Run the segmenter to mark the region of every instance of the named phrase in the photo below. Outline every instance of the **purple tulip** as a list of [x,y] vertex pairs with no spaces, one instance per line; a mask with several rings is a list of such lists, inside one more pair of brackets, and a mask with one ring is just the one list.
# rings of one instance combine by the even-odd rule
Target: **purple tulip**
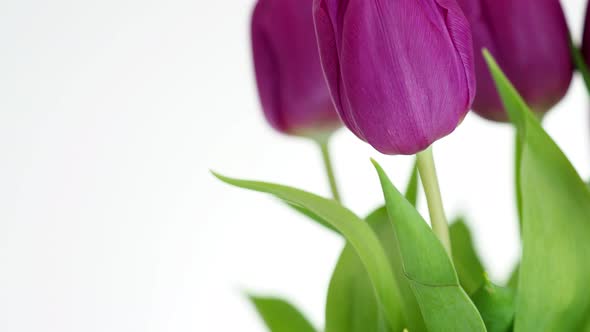
[[475,112],[488,119],[499,121],[507,121],[508,119],[488,69],[481,52],[482,48],[487,48],[535,113],[544,114],[562,98],[568,90],[573,74],[573,64],[571,60],[568,39],[568,27],[559,0],[460,0],[458,1],[471,25],[475,50],[475,68],[477,79],[477,92],[473,107]]
[[586,65],[590,65],[590,1],[587,6],[583,37],[581,51],[585,61]]
[[473,70],[473,49],[468,22],[455,0],[314,0],[314,15],[323,68],[334,100],[341,117],[348,128],[379,151],[386,154],[414,154],[423,150],[455,129],[469,110],[475,94],[475,76]]
[[322,72],[314,29],[312,11],[312,0],[259,0],[254,10],[251,26],[253,55],[259,95],[266,118],[273,127],[283,133],[299,135],[314,135],[320,132],[333,130],[342,125],[335,110]]

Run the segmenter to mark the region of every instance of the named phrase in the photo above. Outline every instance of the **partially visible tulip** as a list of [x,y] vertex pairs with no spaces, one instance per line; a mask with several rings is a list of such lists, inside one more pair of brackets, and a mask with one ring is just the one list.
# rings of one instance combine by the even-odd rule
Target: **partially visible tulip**
[[312,0],[259,0],[254,10],[251,25],[253,55],[259,95],[266,118],[273,127],[283,133],[299,135],[315,135],[338,128],[341,123],[335,110],[322,72],[314,29],[312,11]]
[[587,66],[590,65],[590,1],[587,5],[585,22],[584,29],[581,51]]
[[452,132],[459,124],[470,108],[475,94],[475,78],[473,70],[473,47],[468,23],[455,0],[315,0],[314,5],[314,15],[323,68],[334,100],[341,117],[348,128],[379,151],[386,154],[414,154],[427,148],[435,141]]
[[473,107],[475,112],[488,119],[507,122],[508,118],[481,52],[482,48],[487,48],[535,113],[543,114],[560,101],[567,91],[573,75],[573,64],[570,55],[567,24],[559,0],[460,0],[458,1],[471,25],[475,50],[475,65],[477,80],[477,92]]

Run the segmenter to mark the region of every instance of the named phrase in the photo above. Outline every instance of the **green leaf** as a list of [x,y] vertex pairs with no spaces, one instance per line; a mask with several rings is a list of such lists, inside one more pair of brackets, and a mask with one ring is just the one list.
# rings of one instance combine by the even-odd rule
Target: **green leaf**
[[450,226],[450,236],[451,240],[454,266],[456,270],[462,287],[468,294],[472,294],[480,288],[484,284],[485,278],[485,274],[484,269],[479,259],[475,250],[470,232],[463,219],[459,218]]
[[[329,288],[326,309],[326,332],[354,332],[377,331],[390,331],[377,304],[377,300],[371,289],[371,284],[368,276],[360,260],[352,247],[347,244],[341,255],[332,277]],[[378,236],[388,256],[390,263],[394,269],[402,296],[400,300],[404,305],[407,324],[411,331],[425,331],[424,323],[418,305],[412,292],[408,280],[404,277],[399,251],[393,230],[387,214],[387,210],[383,207],[370,214],[366,220]]]
[[517,264],[513,269],[513,270],[506,285],[508,287],[516,291],[518,288],[518,282],[519,276],[520,264]]
[[403,271],[406,279],[409,283],[419,305],[428,331],[433,332],[443,331],[468,332],[486,331],[484,324],[476,308],[460,285],[452,263],[440,242],[418,212],[396,189],[380,166],[374,162],[381,181],[386,202],[387,209],[401,253]]
[[294,306],[287,302],[278,298],[274,298],[250,296],[250,299],[265,322],[268,328],[272,332],[316,332],[316,330],[309,322]]
[[509,115],[516,126],[521,139],[520,174],[520,188],[522,203],[522,224],[523,252],[519,276],[515,326],[515,332],[562,331],[580,331],[590,314],[590,297],[588,293],[588,283],[590,279],[590,266],[588,259],[590,255],[590,221],[590,192],[574,168],[563,153],[541,126],[488,52],[484,51],[491,72]]
[[314,221],[320,225],[334,232],[339,233],[337,229],[336,229],[328,222],[317,215],[306,209],[302,207],[293,204],[287,203],[287,205],[296,211]]
[[329,223],[341,233],[351,245],[359,256],[371,280],[374,291],[383,309],[385,317],[395,331],[401,330],[404,325],[401,307],[398,300],[400,296],[388,258],[377,237],[369,225],[336,201],[324,198],[298,189],[280,185],[262,182],[233,179],[213,173],[219,179],[229,184],[243,188],[271,194],[289,203],[303,207]]
[[[380,308],[369,277],[362,262],[353,247],[347,243],[341,254],[331,279],[328,291],[326,307],[326,332],[339,332],[392,331]],[[379,209],[366,218],[367,222],[378,235],[389,233],[386,227],[389,223],[385,209]],[[387,246],[385,252],[389,252]]]
[[[327,297],[326,312],[326,332],[355,332],[378,331],[391,331],[379,307],[368,275],[359,257],[350,245],[346,245],[341,254],[331,279]],[[390,263],[393,268],[404,302],[407,325],[413,332],[425,331],[424,323],[414,296],[407,281],[403,276],[399,251],[388,215],[385,207],[381,207],[373,212],[365,219],[377,235],[388,256]],[[415,205],[418,189],[418,172],[415,164],[406,191],[406,197]]]
[[405,197],[413,206],[417,206],[418,193],[419,185],[419,174],[417,165],[417,161],[415,161],[413,166],[411,175],[408,183],[406,187]]
[[[412,171],[406,190],[405,196],[412,205],[416,206],[418,197],[419,183],[419,176],[418,171],[417,164],[415,161]],[[324,220],[317,215],[302,207],[295,205],[286,203],[287,205],[296,211],[314,221],[324,227],[337,233],[340,233],[335,228],[330,225],[330,223]]]
[[373,288],[368,276],[364,271],[364,267],[358,258],[352,247],[346,246],[340,256],[329,285],[326,307],[326,321],[325,332],[332,332],[391,331],[386,319],[383,315],[373,291]]
[[450,227],[450,232],[452,247],[454,265],[458,275],[461,285],[470,296],[480,313],[489,332],[504,332],[509,330],[513,323],[514,317],[514,291],[511,289],[499,287],[492,284],[485,276],[485,272],[475,250],[470,232],[465,222],[461,219],[457,219]]
[[515,161],[514,168],[514,175],[515,195],[518,221],[519,225],[519,230],[522,231],[522,196],[520,190],[520,178],[521,150],[522,144],[520,135],[517,132],[515,139],[515,146],[514,153],[515,151],[514,160]]
[[508,288],[500,287],[492,284],[489,280],[485,280],[485,282],[471,297],[474,303],[478,309],[484,321],[488,332],[510,332],[513,325],[515,310],[515,300],[514,291]]

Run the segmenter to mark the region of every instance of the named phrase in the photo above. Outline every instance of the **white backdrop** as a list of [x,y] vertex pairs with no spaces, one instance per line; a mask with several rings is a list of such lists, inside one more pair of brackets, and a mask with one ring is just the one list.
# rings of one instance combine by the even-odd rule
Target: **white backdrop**
[[[341,239],[296,215],[271,198],[225,186],[207,172],[211,168],[228,175],[281,182],[327,195],[327,188],[318,152],[309,142],[275,134],[263,120],[254,87],[249,46],[248,23],[253,0],[83,0],[3,0],[0,5],[0,331],[263,331],[263,326],[242,293],[277,294],[292,300],[320,327],[323,323],[323,308],[328,279],[342,245]],[[504,280],[519,256],[512,183],[512,131],[509,126],[489,123],[470,114],[455,133],[435,145],[445,204],[450,215],[465,214],[474,230],[481,254],[494,280]],[[333,143],[336,167],[346,205],[363,215],[382,202],[377,178],[368,160],[372,155],[382,162],[397,185],[404,186],[412,158],[382,156],[342,129]],[[584,177],[590,175],[588,107],[582,82],[577,76],[567,98],[547,117],[546,126]],[[564,4],[574,33],[580,37],[585,7],[584,0],[566,0]]]

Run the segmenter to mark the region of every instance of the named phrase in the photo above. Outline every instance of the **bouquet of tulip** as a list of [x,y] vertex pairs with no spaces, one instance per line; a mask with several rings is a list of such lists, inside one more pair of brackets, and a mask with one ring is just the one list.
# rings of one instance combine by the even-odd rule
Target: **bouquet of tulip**
[[[320,145],[334,197],[326,198],[301,190],[276,184],[235,179],[215,174],[220,180],[235,186],[270,194],[286,202],[293,210],[341,235],[347,242],[337,263],[328,290],[325,319],[327,332],[418,331],[488,331],[493,332],[590,331],[590,190],[541,124],[543,115],[565,95],[576,67],[590,87],[584,59],[590,58],[590,40],[583,43],[581,51],[572,44],[564,15],[557,0],[258,0],[252,19],[252,40],[256,75],[262,107],[270,124],[283,133],[311,138]],[[433,142],[453,132],[470,109],[488,120],[512,123],[516,130],[516,191],[522,243],[522,259],[506,286],[491,283],[476,255],[468,228],[460,220],[448,226],[438,185],[432,149]],[[363,219],[341,204],[327,149],[330,135],[341,123],[384,155],[416,155],[416,166],[404,194],[390,181],[385,171],[373,161],[384,198],[384,206]],[[311,332],[317,330],[288,302],[275,298],[251,298],[271,331]],[[425,191],[429,213],[429,224],[415,208],[419,181]]]

